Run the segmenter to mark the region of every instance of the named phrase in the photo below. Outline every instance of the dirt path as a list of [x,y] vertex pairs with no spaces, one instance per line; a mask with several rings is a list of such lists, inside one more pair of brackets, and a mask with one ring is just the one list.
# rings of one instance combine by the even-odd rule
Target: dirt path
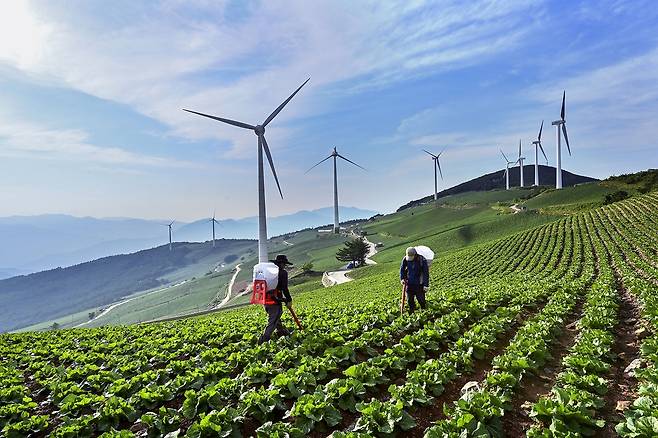
[[227,288],[227,292],[223,300],[216,306],[213,308],[220,308],[226,305],[230,299],[233,295],[233,291],[232,290],[237,276],[241,270],[241,263],[238,263],[235,267],[235,271],[229,283]]
[[189,280],[185,280],[178,283],[144,294],[142,294],[116,302],[112,304],[100,313],[93,318],[88,321],[78,324],[72,328],[78,328],[83,327],[88,324],[104,316],[116,308],[124,304],[134,300],[140,298],[153,294],[161,292],[166,290],[183,284]]
[[[329,271],[324,273],[323,276],[322,282],[325,287],[330,287],[335,285],[343,283],[354,280],[346,275],[350,271],[347,269],[343,269],[336,271]],[[364,241],[368,244],[369,248],[365,261],[366,265],[375,265],[378,263],[370,258],[377,253],[376,245],[368,240],[366,236],[358,236],[356,233],[352,232],[353,237],[363,237]]]

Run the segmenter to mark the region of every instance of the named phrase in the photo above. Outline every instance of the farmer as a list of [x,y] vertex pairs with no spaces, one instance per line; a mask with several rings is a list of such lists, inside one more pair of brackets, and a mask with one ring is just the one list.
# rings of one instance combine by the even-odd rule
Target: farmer
[[278,282],[276,288],[266,293],[266,298],[264,307],[268,315],[268,323],[263,334],[259,340],[259,344],[269,341],[275,329],[280,336],[287,336],[291,333],[281,324],[281,317],[283,312],[282,305],[284,301],[289,308],[292,304],[292,298],[289,291],[288,284],[288,273],[285,268],[293,265],[288,260],[286,255],[278,255],[275,259],[270,261],[278,266],[279,270],[278,275]]
[[417,253],[415,247],[409,247],[406,251],[406,255],[402,261],[400,271],[400,280],[403,287],[406,283],[406,291],[410,314],[414,312],[415,308],[415,303],[414,298],[416,298],[422,309],[426,309],[426,303],[425,294],[429,287],[429,270],[427,260],[421,255]]

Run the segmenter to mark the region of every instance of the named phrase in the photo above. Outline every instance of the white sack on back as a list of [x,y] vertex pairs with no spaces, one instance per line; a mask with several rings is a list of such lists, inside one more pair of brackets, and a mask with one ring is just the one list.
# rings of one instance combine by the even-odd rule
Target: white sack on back
[[420,245],[422,246],[415,246],[416,252],[427,260],[428,266],[428,267],[431,265],[434,258],[435,254],[429,247]]
[[265,280],[267,285],[267,291],[275,289],[278,283],[278,279],[279,269],[277,265],[273,263],[269,262],[255,264],[253,271],[253,280]]

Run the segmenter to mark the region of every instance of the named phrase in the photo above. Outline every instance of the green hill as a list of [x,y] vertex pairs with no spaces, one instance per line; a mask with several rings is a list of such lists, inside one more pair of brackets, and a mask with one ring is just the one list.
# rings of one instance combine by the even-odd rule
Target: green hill
[[78,265],[0,280],[0,298],[5,309],[12,309],[0,318],[0,331],[10,330],[82,311],[102,307],[135,293],[151,291],[214,271],[227,273],[244,255],[255,254],[255,241],[243,240],[218,240],[214,249],[210,243],[175,243],[172,252],[166,245],[130,254],[107,257]]

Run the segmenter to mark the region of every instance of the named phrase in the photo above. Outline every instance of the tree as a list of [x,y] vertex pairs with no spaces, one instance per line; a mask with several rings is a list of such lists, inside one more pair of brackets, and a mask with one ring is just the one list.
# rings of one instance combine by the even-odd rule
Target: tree
[[302,272],[306,274],[312,271],[313,267],[313,263],[311,262],[306,262],[301,266]]
[[352,262],[356,265],[364,265],[366,257],[369,251],[369,247],[364,238],[359,237],[349,241],[345,242],[345,246],[339,249],[336,255],[337,260],[344,262]]

